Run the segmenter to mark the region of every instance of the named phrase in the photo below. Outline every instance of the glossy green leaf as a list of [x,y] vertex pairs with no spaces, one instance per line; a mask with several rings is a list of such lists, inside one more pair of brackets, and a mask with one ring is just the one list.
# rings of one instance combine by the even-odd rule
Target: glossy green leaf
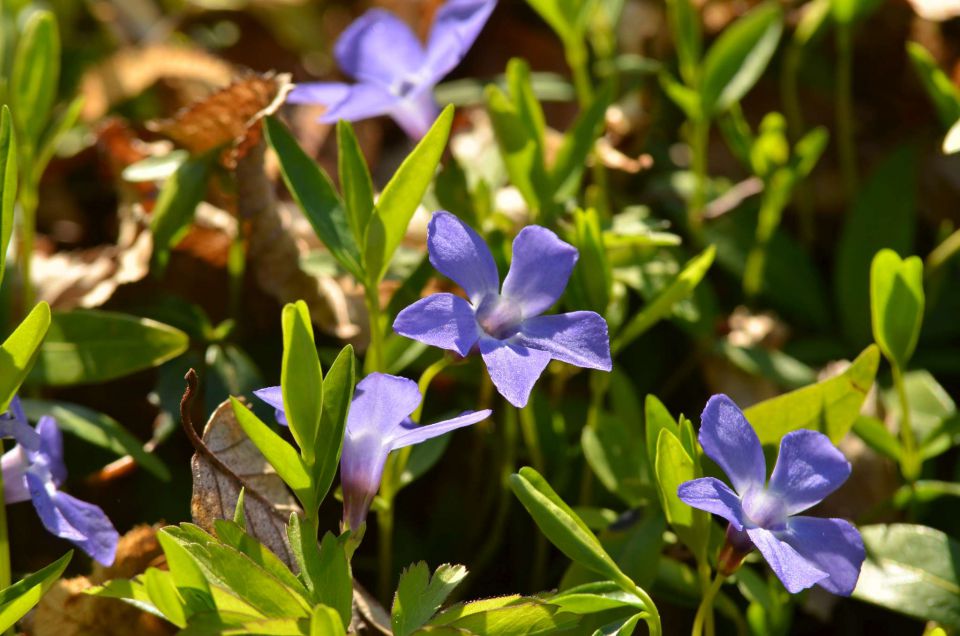
[[455,620],[443,622],[444,626],[457,631],[450,633],[485,634],[494,634],[506,636],[528,636],[561,633],[576,626],[580,618],[570,613],[560,613],[552,604],[533,598],[523,598],[499,607],[493,607],[478,611],[470,611]]
[[347,221],[356,243],[362,242],[367,224],[374,208],[374,196],[371,176],[352,126],[349,122],[340,119],[337,123],[338,157],[338,172],[347,215]]
[[312,475],[316,505],[320,505],[328,493],[335,476],[339,464],[348,412],[353,398],[356,372],[356,361],[352,346],[347,344],[341,351],[323,379],[323,406],[320,423],[320,429],[316,442],[315,462],[313,466]]
[[388,266],[403,237],[412,218],[436,172],[446,146],[452,124],[454,111],[452,106],[447,106],[423,138],[402,163],[383,190],[367,225],[363,262],[367,273],[366,282],[371,285],[379,282],[385,274]]
[[14,227],[14,210],[17,192],[17,168],[18,170],[16,140],[9,108],[4,104],[0,116],[0,189],[0,245],[0,282],[2,282],[5,269],[7,252]]
[[31,14],[23,28],[17,44],[9,83],[12,113],[19,133],[25,137],[20,141],[35,147],[46,124],[56,96],[60,71],[60,39],[55,15],[47,10],[38,10]]
[[870,267],[875,254],[883,248],[890,248],[901,254],[907,254],[913,251],[915,225],[918,157],[916,151],[909,147],[901,147],[883,160],[862,186],[841,232],[835,266],[835,300],[843,333],[855,346],[865,346],[872,340],[870,329]]
[[146,318],[99,310],[75,310],[65,312],[54,312],[46,338],[40,349],[36,364],[31,374],[31,380],[50,386],[61,386],[102,382],[125,376],[138,371],[156,367],[186,351],[189,344],[188,336],[178,329]]
[[861,407],[874,381],[879,363],[879,349],[872,345],[860,354],[842,374],[808,386],[761,402],[745,409],[744,413],[756,431],[762,444],[778,446],[781,438],[789,432],[803,428],[820,431],[825,434],[836,444],[845,436],[859,416]]
[[320,437],[321,414],[323,407],[323,384],[322,371],[315,344],[309,309],[303,300],[284,306],[282,314],[283,350],[281,373],[281,381],[284,409],[291,433],[299,446],[302,457],[307,466],[313,466],[316,461],[317,442]]
[[621,350],[662,319],[668,317],[677,303],[690,296],[703,279],[713,262],[716,252],[715,247],[711,246],[686,263],[683,269],[671,283],[652,301],[643,307],[618,333],[611,345],[611,349],[615,353]]
[[[155,535],[163,550],[167,563],[170,575],[179,593],[190,613],[216,610],[210,586],[198,564],[184,547],[162,529]],[[158,603],[153,604],[159,608]]]
[[173,578],[170,572],[151,567],[140,577],[152,604],[157,607],[167,620],[180,628],[187,626],[187,608],[184,600],[180,595],[174,583]]
[[574,270],[566,293],[574,308],[594,310],[602,315],[606,313],[612,291],[613,277],[604,242],[599,213],[594,208],[584,210],[575,210],[573,214],[573,228],[571,241],[579,253],[578,263]]
[[183,162],[169,179],[164,182],[151,217],[150,226],[153,236],[154,248],[152,257],[155,266],[161,273],[169,263],[170,250],[185,236],[194,217],[196,208],[204,199],[215,156],[209,154],[190,158]]
[[679,499],[677,492],[680,485],[701,476],[694,461],[674,434],[665,429],[660,432],[657,442],[657,454],[655,466],[662,508],[670,526],[681,540],[701,561],[705,559],[709,533],[710,515],[704,512],[693,508]]
[[214,529],[216,537],[224,544],[245,555],[288,588],[303,596],[307,596],[307,589],[303,584],[275,554],[254,537],[247,533],[237,524],[231,520],[219,519],[214,521]]
[[875,417],[862,415],[855,420],[853,427],[853,432],[875,451],[884,455],[898,462],[902,460],[902,447],[899,440],[886,426],[884,422]]
[[783,28],[783,12],[777,4],[769,3],[757,7],[723,30],[704,58],[702,82],[700,88],[704,111],[708,115],[724,111],[743,97],[759,79],[776,50]]
[[635,586],[620,570],[603,548],[596,537],[570,507],[561,499],[540,474],[530,467],[523,467],[520,472],[510,476],[510,486],[516,495],[548,540],[569,558],[604,577],[616,582],[626,589],[631,589]]
[[645,399],[644,412],[646,450],[652,477],[656,477],[654,471],[656,462],[658,439],[662,430],[667,430],[679,440],[680,432],[677,422],[659,399],[654,394],[648,394]]
[[297,565],[299,579],[307,590],[312,601],[317,602],[317,588],[323,585],[323,574],[319,546],[309,524],[306,524],[299,514],[295,512],[290,515],[286,530],[289,546]]
[[51,322],[50,307],[44,302],[40,302],[35,307],[0,346],[0,412],[5,412],[14,396],[33,365]]
[[293,447],[261,421],[242,403],[231,396],[230,401],[238,423],[257,448],[274,468],[281,478],[297,496],[306,509],[312,509],[314,505],[312,498],[311,481],[307,466]]
[[60,429],[78,437],[89,443],[109,450],[119,456],[129,455],[146,470],[163,481],[169,481],[171,476],[168,468],[158,456],[145,450],[142,442],[132,435],[118,422],[111,417],[84,406],[60,401],[26,399],[22,401],[27,417],[34,422],[44,415],[54,416]]
[[960,544],[940,531],[924,526],[907,524],[868,525],[860,528],[867,554],[853,597],[922,620],[931,620],[960,630]]
[[16,622],[35,606],[47,591],[60,577],[72,558],[72,550],[54,562],[38,571],[27,576],[16,583],[0,591],[0,631],[4,632],[14,626]]
[[310,623],[310,629],[309,636],[346,636],[345,628],[337,611],[330,607],[319,605],[314,608]]
[[314,592],[316,596],[316,601],[327,605],[336,610],[344,628],[349,627],[351,620],[353,596],[353,582],[349,559],[346,552],[343,537],[339,539],[329,532],[323,536],[317,556],[316,570],[319,575],[314,581]]
[[427,563],[421,561],[409,567],[401,574],[392,608],[392,625],[395,636],[408,636],[427,623],[450,594],[464,578],[467,574],[466,568],[459,565],[444,564],[437,568],[431,577]]
[[884,249],[877,253],[872,262],[870,281],[872,323],[874,338],[884,355],[901,369],[905,369],[916,347],[923,319],[925,300],[923,286],[923,263],[919,257],[913,256],[903,259],[892,250]]
[[361,281],[364,277],[358,245],[352,237],[344,202],[340,198],[328,176],[302,149],[288,129],[275,117],[267,117],[265,125],[267,140],[278,156],[284,182],[319,238],[344,269]]

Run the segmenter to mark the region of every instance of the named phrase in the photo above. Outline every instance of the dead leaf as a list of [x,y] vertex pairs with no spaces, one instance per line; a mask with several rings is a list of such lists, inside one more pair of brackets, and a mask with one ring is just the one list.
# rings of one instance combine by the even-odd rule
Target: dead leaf
[[244,505],[247,531],[292,568],[295,562],[287,543],[285,527],[291,513],[299,510],[296,501],[276,472],[244,432],[237,421],[229,400],[221,403],[210,417],[204,429],[202,439],[207,449],[230,473],[226,472],[204,452],[195,453],[191,462],[193,478],[193,493],[191,501],[191,514],[195,523],[209,532],[214,532],[214,522],[219,519],[232,519],[241,487],[245,489]]
[[221,158],[221,163],[229,169],[235,168],[239,159],[260,142],[262,135],[261,120],[277,110],[293,87],[289,74],[276,74],[270,72],[262,74],[248,73],[214,94],[183,109],[170,119],[152,122],[148,126],[151,130],[163,134],[193,154],[200,154],[229,145]]

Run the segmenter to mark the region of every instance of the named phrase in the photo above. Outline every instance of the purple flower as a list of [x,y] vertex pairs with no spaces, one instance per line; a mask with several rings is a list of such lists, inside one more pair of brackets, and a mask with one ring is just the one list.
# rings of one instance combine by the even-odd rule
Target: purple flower
[[[755,546],[791,594],[816,584],[835,594],[849,596],[855,588],[865,554],[863,542],[857,529],[846,520],[794,516],[818,503],[835,490],[848,478],[852,468],[841,453],[822,433],[809,430],[792,431],[782,438],[777,461],[770,479],[766,482],[766,466],[761,445],[755,432],[737,405],[725,395],[714,395],[708,402],[702,414],[699,440],[704,452],[720,466],[729,478],[736,492],[717,479],[708,477],[686,482],[678,488],[678,497],[690,506],[721,516],[729,522],[725,550],[740,555],[733,568]],[[725,560],[721,551],[721,570]]]
[[334,123],[339,119],[353,121],[381,115],[390,115],[411,138],[418,139],[424,135],[440,112],[432,94],[432,88],[464,58],[495,7],[496,0],[448,0],[437,12],[426,45],[422,44],[407,24],[391,13],[381,9],[371,9],[353,23],[341,34],[334,48],[334,54],[342,70],[358,82],[354,84],[324,82],[298,84],[287,98],[291,103],[318,103],[328,106],[320,122]]
[[498,269],[487,246],[476,232],[450,213],[439,210],[430,220],[427,240],[430,260],[436,269],[459,284],[468,295],[469,301],[450,293],[438,293],[420,300],[399,313],[393,325],[397,333],[421,342],[454,351],[465,357],[477,346],[495,386],[510,403],[518,407],[525,407],[533,386],[551,359],[560,360],[577,366],[608,371],[612,368],[607,323],[598,313],[588,311],[542,316],[562,295],[578,256],[577,250],[561,240],[550,230],[536,225],[525,227],[514,239],[512,265],[500,289]]
[[45,416],[40,419],[35,430],[27,423],[18,399],[14,398],[9,412],[0,417],[0,434],[13,436],[19,443],[1,457],[5,503],[10,504],[31,500],[45,528],[54,535],[70,541],[103,565],[109,566],[113,563],[119,536],[116,530],[101,508],[59,491],[58,487],[66,478],[66,470],[63,460],[62,435],[53,417]]
[[[345,529],[357,529],[364,521],[380,484],[385,463],[391,451],[423,442],[451,431],[486,419],[491,414],[490,410],[466,412],[455,418],[427,426],[416,426],[409,417],[421,403],[421,396],[416,383],[409,379],[381,373],[372,373],[357,384],[347,420],[340,465],[344,505],[343,524]],[[278,421],[282,413],[283,406],[279,386],[254,392],[262,399],[278,409]]]

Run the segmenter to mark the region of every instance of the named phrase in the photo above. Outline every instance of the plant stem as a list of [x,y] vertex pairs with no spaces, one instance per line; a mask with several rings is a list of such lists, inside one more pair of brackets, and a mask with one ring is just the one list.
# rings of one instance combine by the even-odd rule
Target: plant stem
[[690,121],[692,128],[691,137],[692,167],[694,178],[694,189],[688,207],[688,229],[696,238],[702,231],[703,215],[707,202],[707,182],[708,178],[707,169],[707,156],[710,127],[710,121],[706,117]]
[[393,525],[394,521],[392,499],[377,511],[379,576],[378,581],[378,596],[380,600],[388,605],[392,595],[393,563]]
[[517,409],[519,416],[521,432],[528,451],[531,463],[536,470],[542,474],[545,469],[545,461],[540,444],[536,420],[530,404],[526,407]]
[[857,160],[855,143],[852,86],[852,27],[848,24],[837,23],[836,28],[836,41],[838,58],[836,72],[836,108],[839,160],[848,202],[852,201],[857,191]]
[[366,354],[364,366],[366,374],[386,371],[383,353],[383,330],[378,285],[369,281],[365,286],[365,302],[368,313],[369,321],[370,340]]
[[891,365],[894,384],[899,399],[901,412],[900,421],[900,431],[903,449],[903,454],[901,462],[901,467],[904,477],[911,486],[916,482],[920,472],[920,462],[917,454],[916,441],[912,428],[908,399],[903,376],[898,364],[892,363]]
[[418,388],[421,395],[421,402],[411,416],[411,418],[415,423],[419,423],[422,414],[422,410],[426,400],[427,392],[432,381],[438,375],[447,367],[451,364],[452,359],[445,354],[441,358],[436,361],[426,368],[421,375],[418,384]]
[[713,602],[725,578],[722,574],[718,573],[711,585],[707,588],[704,594],[694,620],[691,636],[702,636],[708,615],[711,617],[709,619],[712,623]]
[[[8,528],[6,512],[6,503],[4,497],[4,488],[2,471],[0,474],[0,590],[8,588],[12,582],[9,545]],[[3,451],[2,446],[0,443],[0,455]]]
[[[34,301],[34,292],[32,280],[32,258],[34,250],[36,227],[36,212],[38,205],[38,192],[35,182],[25,174],[19,195],[21,210],[21,218],[18,251],[18,257],[22,282],[22,295],[21,316],[25,316],[33,305]],[[29,163],[23,164],[29,168]]]

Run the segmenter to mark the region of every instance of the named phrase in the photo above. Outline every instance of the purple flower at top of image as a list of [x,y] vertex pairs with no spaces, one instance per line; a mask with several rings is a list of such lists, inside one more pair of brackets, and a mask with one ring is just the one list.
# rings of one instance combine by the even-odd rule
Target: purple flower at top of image
[[513,406],[524,407],[535,383],[552,358],[581,367],[610,371],[612,367],[607,323],[598,313],[581,311],[552,315],[541,315],[557,302],[564,291],[578,256],[577,250],[546,228],[534,225],[520,230],[513,243],[512,263],[501,288],[498,269],[488,247],[476,232],[449,212],[438,211],[429,222],[427,241],[430,261],[435,268],[461,286],[470,300],[450,293],[433,294],[407,307],[397,315],[393,327],[397,333],[426,344],[450,350],[464,357],[478,348],[493,384]]
[[[764,455],[757,435],[737,405],[725,395],[714,395],[708,402],[702,414],[699,441],[705,452],[727,475],[735,490],[715,478],[707,477],[686,482],[678,488],[678,497],[692,507],[719,515],[728,521],[727,540],[720,559],[721,572],[729,574],[755,546],[790,593],[796,593],[816,584],[835,594],[849,596],[855,588],[865,556],[864,544],[858,530],[850,523],[842,519],[795,516],[821,501],[846,481],[851,471],[851,465],[825,435],[811,430],[795,430],[782,437],[777,461],[768,483]],[[725,561],[731,567],[725,572]]]
[[341,34],[334,48],[334,55],[341,69],[357,82],[353,84],[337,82],[298,83],[287,99],[292,103],[309,103],[325,105],[327,109],[319,121],[333,124],[339,119],[354,121],[381,115],[391,116],[412,139],[420,139],[440,113],[432,93],[433,87],[460,63],[480,33],[496,4],[496,0],[449,0],[438,9],[426,43],[422,43],[408,25],[395,15],[382,9],[371,9],[355,21]]
[[[357,529],[364,521],[379,487],[388,454],[392,451],[426,441],[456,429],[482,421],[491,415],[491,410],[465,412],[455,418],[424,426],[415,425],[409,416],[416,410],[421,401],[421,395],[416,383],[406,378],[380,373],[372,373],[357,384],[347,420],[340,465],[344,507],[343,520],[344,529]],[[283,405],[279,386],[254,392],[257,396],[278,410],[278,421],[282,415]]]
[[30,426],[24,415],[19,399],[15,397],[8,412],[0,416],[0,436],[12,436],[18,443],[1,458],[5,503],[10,504],[31,500],[44,526],[50,533],[73,543],[99,563],[108,566],[113,563],[119,536],[115,528],[101,508],[61,492],[58,488],[66,479],[66,469],[63,459],[62,435],[53,417],[45,416],[40,419],[35,430]]

